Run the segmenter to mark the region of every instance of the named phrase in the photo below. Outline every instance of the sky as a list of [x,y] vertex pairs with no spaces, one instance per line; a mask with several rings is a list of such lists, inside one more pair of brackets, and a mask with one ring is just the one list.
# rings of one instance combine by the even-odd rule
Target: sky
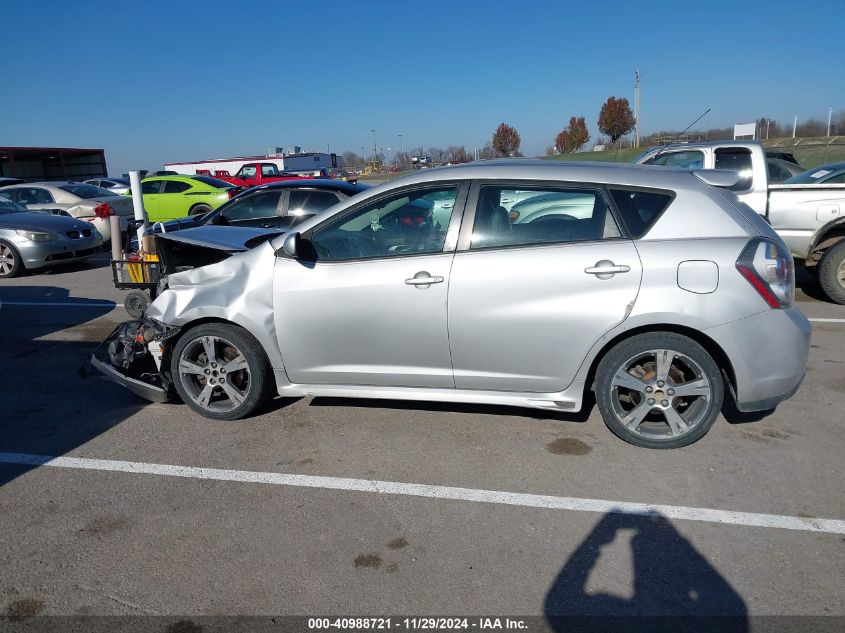
[[276,146],[362,153],[376,145],[383,149],[462,145],[471,150],[488,142],[499,123],[506,122],[519,130],[524,155],[541,155],[572,116],[584,116],[595,140],[600,106],[611,95],[633,100],[635,70],[641,74],[641,131],[682,130],[708,108],[712,109],[696,128],[728,126],[766,116],[785,123],[845,108],[845,66],[842,54],[843,0],[709,2],[473,0],[358,1],[193,1],[3,0],[3,35],[0,39],[0,146],[104,147],[112,176],[134,169],[158,169],[163,163],[256,154]]

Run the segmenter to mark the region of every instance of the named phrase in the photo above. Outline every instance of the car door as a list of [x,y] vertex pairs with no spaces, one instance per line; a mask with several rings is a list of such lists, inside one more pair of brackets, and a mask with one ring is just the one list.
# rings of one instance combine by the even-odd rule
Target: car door
[[162,221],[159,215],[159,207],[161,195],[161,191],[164,181],[160,179],[144,179],[141,184],[143,203],[148,219],[153,222]]
[[634,243],[622,237],[601,186],[590,185],[530,184],[519,183],[520,191],[546,196],[549,205],[514,219],[500,202],[517,187],[503,183],[474,183],[452,269],[448,300],[449,333],[456,388],[466,389],[553,393],[568,387],[590,348],[609,330],[624,320],[637,295],[642,269]]
[[162,184],[161,193],[158,194],[158,205],[155,213],[156,217],[156,221],[166,221],[180,218],[188,215],[191,204],[198,201],[184,195],[193,188],[189,183],[179,180],[171,180],[165,179]]
[[[293,383],[444,388],[454,388],[447,330],[447,294],[451,264],[467,186],[454,183],[428,183],[386,193],[331,217],[302,235],[301,244],[310,255],[296,259],[277,257],[274,281],[275,326],[288,376]],[[447,190],[453,199],[453,213],[446,228],[434,222],[434,200],[441,199]]]
[[228,205],[221,212],[221,217],[225,219],[225,224],[236,226],[250,226],[267,228],[271,227],[274,219],[278,218],[282,193],[281,189],[266,189],[243,195]]

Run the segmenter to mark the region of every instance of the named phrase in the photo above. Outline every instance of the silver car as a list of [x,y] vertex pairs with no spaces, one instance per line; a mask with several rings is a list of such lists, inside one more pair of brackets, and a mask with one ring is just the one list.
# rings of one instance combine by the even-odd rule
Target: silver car
[[[212,419],[233,420],[247,416],[272,395],[357,397],[495,404],[567,412],[580,411],[590,390],[610,431],[634,445],[657,448],[679,447],[698,440],[711,428],[728,396],[742,412],[770,410],[799,389],[809,349],[810,324],[794,304],[794,267],[789,251],[767,223],[726,189],[738,180],[738,173],[602,164],[512,160],[484,162],[418,172],[359,194],[296,226],[294,232],[258,240],[248,252],[213,258],[206,254],[195,268],[167,275],[166,286],[141,320],[122,325],[96,352],[91,363],[110,378],[153,400],[164,400],[175,392],[190,408]],[[537,213],[534,221],[514,222],[501,200],[514,191],[556,195],[555,211]],[[433,208],[445,209],[444,198],[452,200],[449,221],[435,220]]]
[[0,279],[14,277],[28,270],[33,270],[56,264],[69,263],[86,259],[99,251],[103,243],[103,237],[88,223],[68,217],[28,211],[23,207],[0,196]]
[[0,187],[0,197],[12,200],[32,211],[49,212],[81,219],[92,224],[108,243],[111,239],[109,215],[119,215],[121,232],[126,231],[129,221],[135,216],[131,198],[115,194],[116,193],[89,184],[76,182],[40,182]]

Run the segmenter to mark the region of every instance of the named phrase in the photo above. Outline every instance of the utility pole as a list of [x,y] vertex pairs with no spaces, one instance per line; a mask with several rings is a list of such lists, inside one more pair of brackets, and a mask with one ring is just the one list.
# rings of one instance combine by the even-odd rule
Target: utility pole
[[793,133],[792,138],[795,138],[796,136],[797,124],[797,118],[798,120],[797,113],[794,117]]
[[640,145],[640,77],[639,70],[635,70],[635,145],[638,149]]
[[829,114],[827,128],[827,137],[830,137],[831,133],[832,110],[832,108],[829,108]]

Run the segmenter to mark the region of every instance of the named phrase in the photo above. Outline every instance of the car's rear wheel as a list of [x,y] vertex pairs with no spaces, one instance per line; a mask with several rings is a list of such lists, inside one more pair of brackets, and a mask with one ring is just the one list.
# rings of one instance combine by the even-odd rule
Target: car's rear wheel
[[204,214],[211,211],[213,209],[209,205],[203,204],[199,204],[192,207],[189,211],[189,216],[195,216],[199,215]]
[[832,300],[839,304],[845,304],[845,240],[842,240],[825,252],[818,265],[818,279],[824,293]]
[[270,396],[274,385],[271,369],[261,346],[248,332],[234,325],[214,323],[197,326],[184,333],[174,348],[171,361],[171,371],[174,384],[179,396],[195,411],[206,417],[222,420],[236,420],[248,416]]
[[24,269],[20,254],[14,246],[6,241],[0,240],[0,278],[11,278],[20,274]]
[[596,377],[596,400],[603,419],[612,432],[629,443],[648,448],[675,448],[691,444],[706,434],[718,416],[724,396],[724,384],[717,364],[702,346],[690,338],[670,332],[639,334],[618,344],[606,354],[599,365]]

